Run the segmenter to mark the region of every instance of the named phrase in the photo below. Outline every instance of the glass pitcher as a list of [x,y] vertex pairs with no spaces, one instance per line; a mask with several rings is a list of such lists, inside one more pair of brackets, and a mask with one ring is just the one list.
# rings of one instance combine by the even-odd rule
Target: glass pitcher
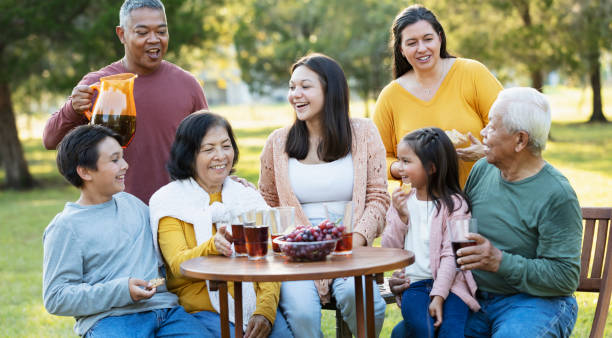
[[105,126],[111,129],[120,135],[122,140],[120,143],[123,148],[127,147],[133,138],[136,130],[136,111],[133,93],[134,81],[137,75],[130,73],[122,73],[100,78],[100,83],[89,86],[98,92],[92,111],[86,111],[85,116],[90,120],[92,124],[97,124]]

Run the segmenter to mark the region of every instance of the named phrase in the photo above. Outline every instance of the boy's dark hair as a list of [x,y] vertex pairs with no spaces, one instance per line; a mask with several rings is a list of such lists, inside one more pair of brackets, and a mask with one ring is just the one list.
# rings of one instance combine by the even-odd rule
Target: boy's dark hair
[[189,115],[182,120],[177,129],[175,139],[172,145],[169,158],[166,167],[172,180],[186,179],[191,177],[195,177],[195,162],[197,154],[200,149],[202,140],[209,130],[218,126],[225,128],[228,134],[234,153],[234,157],[230,173],[234,173],[234,167],[238,160],[239,151],[232,128],[228,121],[223,117],[206,110],[200,110]]
[[[317,74],[323,88],[324,102],[322,117],[323,135],[317,150],[318,158],[326,162],[331,162],[347,155],[351,151],[352,135],[349,114],[349,89],[345,75],[341,67],[334,59],[319,53],[313,53],[300,58],[291,68],[292,74],[298,66],[304,66]],[[309,148],[309,137],[306,123],[296,118],[288,133],[285,150],[289,157],[300,159],[306,158]]]
[[433,200],[439,214],[442,202],[447,208],[450,214],[461,206],[455,206],[452,197],[455,194],[460,195],[467,203],[468,208],[467,212],[471,212],[471,204],[469,198],[462,190],[459,183],[458,166],[458,160],[456,151],[451,141],[443,130],[433,127],[429,127],[416,130],[403,137],[401,142],[406,142],[415,153],[420,160],[427,174],[427,194]]
[[58,146],[58,150],[56,160],[59,172],[73,185],[80,188],[84,182],[77,172],[77,167],[82,167],[94,170],[97,170],[97,161],[99,156],[98,149],[98,144],[107,137],[115,138],[121,144],[121,136],[110,129],[100,125],[83,125],[75,128],[64,137]]

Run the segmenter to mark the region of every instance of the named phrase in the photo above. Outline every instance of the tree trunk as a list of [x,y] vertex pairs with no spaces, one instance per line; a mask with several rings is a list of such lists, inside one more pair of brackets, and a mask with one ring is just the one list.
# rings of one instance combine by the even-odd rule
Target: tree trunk
[[602,105],[601,88],[600,66],[599,55],[599,50],[593,56],[590,61],[590,81],[593,94],[592,109],[592,114],[588,122],[590,123],[595,122],[608,122],[606,118],[603,113]]
[[543,73],[541,69],[535,69],[530,72],[532,87],[539,91],[539,92],[543,92],[543,86],[544,78]]
[[8,83],[0,83],[0,157],[5,170],[5,183],[8,188],[19,189],[25,189],[33,187],[34,182],[27,165],[19,138],[14,114],[12,106],[10,89]]

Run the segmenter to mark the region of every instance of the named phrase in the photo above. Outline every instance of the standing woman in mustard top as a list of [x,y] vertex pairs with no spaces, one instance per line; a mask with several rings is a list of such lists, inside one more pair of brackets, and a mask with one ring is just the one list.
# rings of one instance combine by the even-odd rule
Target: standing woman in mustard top
[[403,10],[395,19],[391,31],[391,42],[393,46],[393,72],[394,80],[383,89],[378,98],[373,119],[380,133],[385,146],[389,178],[400,179],[397,158],[397,145],[404,135],[416,129],[433,126],[449,131],[455,129],[468,137],[469,142],[458,146],[460,183],[463,187],[473,163],[484,155],[484,147],[478,138],[481,131],[488,122],[488,113],[492,104],[503,87],[484,65],[474,60],[455,57],[449,54],[446,48],[446,37],[443,28],[433,13],[422,5],[413,5]]

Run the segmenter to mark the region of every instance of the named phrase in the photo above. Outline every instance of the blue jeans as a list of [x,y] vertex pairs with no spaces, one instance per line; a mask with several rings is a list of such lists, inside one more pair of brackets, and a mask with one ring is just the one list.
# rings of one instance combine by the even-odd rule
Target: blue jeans
[[[289,325],[297,338],[303,337],[308,338],[323,337],[321,330],[321,308],[320,299],[317,290],[313,281],[293,281],[291,282],[282,282],[281,287],[280,306],[286,317]],[[337,278],[333,280],[332,287],[332,296],[335,298],[337,307],[339,308],[346,323],[353,334],[357,332],[354,278],[351,277],[347,278]],[[386,308],[386,304],[380,294],[378,287],[374,284],[373,288],[375,323],[375,330],[377,337],[382,329]],[[363,277],[361,282],[366,283]]]
[[[218,313],[209,311],[202,311],[193,313],[193,316],[199,320],[205,327],[205,334],[201,337],[221,337],[220,320],[220,316]],[[272,329],[268,337],[271,338],[291,338],[293,336],[285,319],[279,309],[277,312]],[[230,337],[235,337],[235,325],[230,322]]]
[[470,312],[465,332],[466,337],[564,337],[569,337],[576,321],[578,308],[576,300],[573,296],[550,297],[537,297],[522,293],[511,295],[494,294],[481,291],[477,293],[477,298],[481,306],[481,310],[477,312]]
[[409,337],[464,337],[463,333],[470,308],[457,296],[454,293],[450,292],[445,301],[443,307],[443,312],[442,323],[437,332],[433,325],[434,321],[429,313],[430,295],[433,285],[433,280],[429,279],[412,283],[408,289],[402,294],[401,308],[403,320],[395,326],[392,332],[392,338]]
[[172,308],[159,309],[148,311],[124,315],[106,317],[98,321],[89,329],[85,335],[86,338],[101,337],[175,337],[179,336],[184,337],[202,337],[202,333],[207,329],[191,315],[184,310],[182,306],[177,306]]

